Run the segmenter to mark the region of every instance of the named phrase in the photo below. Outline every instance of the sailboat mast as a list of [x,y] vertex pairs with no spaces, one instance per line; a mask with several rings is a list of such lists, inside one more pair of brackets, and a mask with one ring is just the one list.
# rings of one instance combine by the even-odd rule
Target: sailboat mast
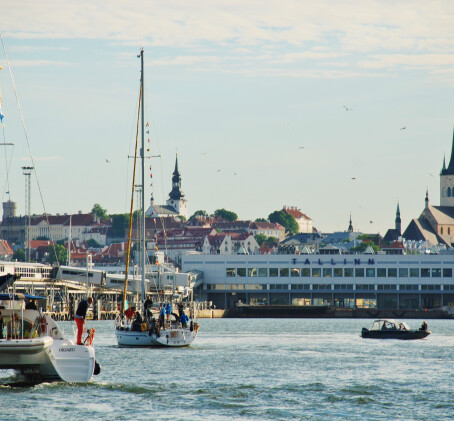
[[142,96],[141,103],[142,101],[141,118],[142,144],[141,149],[142,180],[141,198],[141,202],[142,232],[142,275],[141,300],[142,314],[144,314],[145,289],[145,285],[146,249],[146,239],[145,235],[146,231],[145,222],[145,143],[144,139],[145,137],[144,114],[144,52],[142,47],[141,52],[141,82],[142,86],[141,93]]

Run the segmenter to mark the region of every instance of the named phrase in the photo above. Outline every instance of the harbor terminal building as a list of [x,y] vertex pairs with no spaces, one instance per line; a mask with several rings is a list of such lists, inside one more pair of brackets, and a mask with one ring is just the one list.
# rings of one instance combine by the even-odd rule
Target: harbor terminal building
[[405,309],[431,309],[446,306],[454,306],[454,253],[434,255],[414,254],[361,254],[339,255],[315,254],[311,255],[295,254],[253,255],[209,255],[195,254],[183,256],[182,272],[198,272],[201,279],[197,292],[199,299],[210,301],[218,308],[233,308],[239,303],[255,305],[263,304],[304,306],[327,305],[344,308]]

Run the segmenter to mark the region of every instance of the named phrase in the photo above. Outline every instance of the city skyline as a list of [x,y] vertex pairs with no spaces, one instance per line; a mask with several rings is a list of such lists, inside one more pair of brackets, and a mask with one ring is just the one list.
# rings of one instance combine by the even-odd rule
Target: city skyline
[[[200,208],[210,213],[222,207],[236,212],[241,220],[265,217],[284,206],[294,206],[313,219],[314,226],[322,232],[346,231],[351,213],[355,230],[384,235],[388,228],[393,228],[396,208],[399,201],[403,229],[423,211],[426,189],[432,204],[439,204],[439,175],[445,154],[448,165],[451,154],[454,119],[452,111],[453,81],[451,45],[453,6],[444,2],[403,1],[393,7],[374,1],[339,3],[325,0],[317,3],[284,1],[277,5],[255,1],[240,2],[155,2],[151,3],[111,1],[106,9],[96,2],[70,1],[58,6],[47,0],[34,5],[21,0],[1,7],[0,28],[11,65],[40,185],[32,180],[32,213],[43,213],[39,193],[41,189],[48,214],[89,212],[96,202],[112,213],[128,213],[131,178],[131,159],[135,131],[140,65],[137,55],[142,45],[145,50],[145,112],[150,125],[150,156],[162,155],[147,161],[147,179],[152,171],[155,203],[164,204],[169,194],[176,151],[190,215]],[[18,204],[18,214],[25,214],[23,166],[31,165],[27,143],[18,112],[3,50],[0,54],[0,85],[5,126],[0,142],[13,142],[15,147],[1,146],[0,185],[3,203],[10,198]],[[151,194],[151,186],[145,183],[147,205]],[[6,180],[6,165],[11,167]]]

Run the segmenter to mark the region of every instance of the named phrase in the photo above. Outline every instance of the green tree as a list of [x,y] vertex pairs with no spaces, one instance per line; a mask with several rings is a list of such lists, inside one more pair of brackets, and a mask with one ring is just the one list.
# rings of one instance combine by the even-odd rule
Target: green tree
[[229,211],[223,208],[224,209],[218,209],[214,212],[214,216],[220,218],[231,221],[236,221],[238,220],[238,216],[235,212]]
[[129,214],[113,214],[115,215],[110,215],[110,217],[112,221],[111,233],[113,237],[124,239],[126,235],[125,235],[127,228],[128,230],[129,222]]
[[254,236],[256,240],[259,245],[259,246],[264,242],[266,241],[267,237],[266,235],[262,234],[258,234]]
[[95,204],[92,209],[90,213],[104,220],[108,220],[109,218],[107,212],[107,210],[103,208],[98,204]]
[[25,262],[25,251],[22,249],[17,249],[14,253],[12,257],[13,261],[17,260],[17,261],[21,262]]
[[193,213],[193,215],[188,219],[192,219],[198,216],[207,217],[208,217],[208,213],[204,210],[198,210]]
[[35,239],[38,240],[45,241],[49,241],[49,238],[46,236],[39,236]]
[[88,240],[87,239],[87,243],[88,247],[93,248],[99,248],[103,247],[94,239],[92,238]]
[[269,222],[264,218],[258,218],[254,221],[257,222]]
[[67,257],[67,250],[64,246],[57,244],[54,246],[49,246],[48,249],[48,255],[47,260],[46,258],[47,263],[52,264],[57,263],[62,264],[66,263]]
[[279,211],[275,211],[269,215],[269,221],[274,223],[276,222],[280,224],[285,227],[287,233],[291,235],[295,234],[299,232],[299,227],[295,219],[292,215],[286,213],[281,210]]
[[366,238],[362,238],[362,243],[357,246],[349,248],[351,252],[358,252],[362,253],[366,250],[368,246],[371,246],[375,253],[381,250],[380,247],[373,243],[372,239]]

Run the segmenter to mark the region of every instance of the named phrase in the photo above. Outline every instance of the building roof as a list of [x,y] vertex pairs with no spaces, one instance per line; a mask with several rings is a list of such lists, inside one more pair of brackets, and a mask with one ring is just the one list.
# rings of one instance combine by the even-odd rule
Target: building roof
[[438,236],[436,235],[428,221],[422,218],[418,219],[412,219],[412,220],[403,234],[403,236],[406,240],[421,241],[427,241],[434,245],[438,244]]
[[13,253],[13,251],[11,247],[8,242],[9,241],[4,240],[0,240],[0,254],[1,256],[5,256],[12,255]]
[[400,235],[398,230],[394,229],[388,229],[383,239],[383,241],[390,242],[398,239]]
[[282,211],[292,216],[296,219],[300,219],[311,220],[311,218],[310,218],[295,207],[285,207],[285,205]]

